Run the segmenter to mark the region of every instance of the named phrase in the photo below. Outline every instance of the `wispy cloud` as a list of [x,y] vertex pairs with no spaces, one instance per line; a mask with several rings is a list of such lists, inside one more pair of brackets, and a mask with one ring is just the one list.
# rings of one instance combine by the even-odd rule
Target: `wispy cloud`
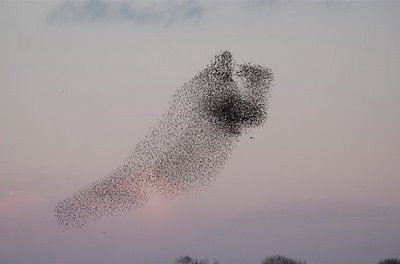
[[53,202],[54,198],[45,196],[45,195],[35,192],[24,192],[12,190],[13,191],[3,192],[0,196],[0,205],[1,219],[3,220],[8,217],[14,217],[19,215],[23,212],[29,212],[32,210],[36,210],[45,206]]
[[144,24],[161,23],[168,24],[181,21],[182,22],[193,19],[198,19],[202,17],[206,9],[202,4],[194,0],[190,0],[179,2],[153,2],[147,3],[132,1],[116,1],[94,0],[77,1],[71,0],[66,0],[51,11],[46,20],[51,24],[92,23],[103,21],[111,21],[130,22],[140,24]]
[[378,206],[361,203],[344,202],[338,201],[314,200],[309,200],[307,201],[299,201],[286,204],[274,208],[253,212],[249,212],[243,215],[244,218],[251,218],[261,220],[283,222],[281,221],[294,222],[299,222],[312,223],[324,221],[328,222],[340,219],[378,218],[400,218],[400,213],[399,208],[393,208],[386,206]]

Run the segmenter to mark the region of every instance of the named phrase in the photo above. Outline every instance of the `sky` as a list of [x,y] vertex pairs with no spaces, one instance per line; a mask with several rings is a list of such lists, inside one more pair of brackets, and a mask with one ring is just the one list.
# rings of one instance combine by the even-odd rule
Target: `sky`
[[[400,1],[229,1],[109,2],[90,0],[86,1],[0,1],[0,263],[11,264],[100,264],[105,263],[166,264],[183,255],[216,259],[225,264],[258,263],[267,256],[279,254],[306,260],[308,264],[375,263],[386,257],[400,257],[400,118],[400,15]],[[173,200],[163,200],[155,195],[145,208],[106,218],[77,230],[65,230],[56,224],[53,211],[57,202],[107,174],[122,163],[135,145],[164,113],[174,92],[206,66],[214,55],[223,50],[229,50],[238,62],[252,62],[270,67],[276,79],[272,89],[267,124],[243,136],[231,158],[212,184],[199,193]]]

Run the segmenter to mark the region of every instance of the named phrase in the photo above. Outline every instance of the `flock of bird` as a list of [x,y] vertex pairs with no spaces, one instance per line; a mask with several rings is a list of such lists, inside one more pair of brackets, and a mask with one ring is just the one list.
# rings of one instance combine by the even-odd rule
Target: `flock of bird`
[[268,102],[273,81],[273,76],[270,68],[250,63],[244,63],[240,64],[234,61],[231,52],[225,51],[217,54],[206,68],[201,71],[174,94],[168,109],[159,121],[141,140],[134,148],[129,156],[120,167],[91,185],[75,193],[57,204],[55,211],[56,218],[60,224],[68,228],[79,228],[106,215],[112,215],[118,212],[136,209],[145,205],[152,192],[157,192],[166,198],[173,198],[179,195],[188,194],[195,192],[210,184],[215,177],[219,173],[230,156],[241,136],[252,128],[262,125],[267,119]]

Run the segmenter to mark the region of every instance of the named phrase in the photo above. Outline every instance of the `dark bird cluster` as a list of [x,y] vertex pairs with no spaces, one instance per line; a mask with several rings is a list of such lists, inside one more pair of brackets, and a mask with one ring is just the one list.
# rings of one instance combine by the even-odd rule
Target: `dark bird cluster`
[[59,223],[66,227],[81,227],[86,223],[117,212],[139,208],[145,204],[152,192],[159,192],[163,197],[171,198],[184,194],[189,194],[208,185],[221,169],[231,154],[241,135],[245,134],[249,129],[262,125],[267,119],[268,100],[273,79],[271,70],[266,67],[249,63],[239,64],[234,61],[230,52],[225,51],[216,55],[209,65],[175,93],[168,109],[156,126],[152,128],[136,146],[127,160],[117,169],[102,179],[62,201],[55,207],[55,214]]

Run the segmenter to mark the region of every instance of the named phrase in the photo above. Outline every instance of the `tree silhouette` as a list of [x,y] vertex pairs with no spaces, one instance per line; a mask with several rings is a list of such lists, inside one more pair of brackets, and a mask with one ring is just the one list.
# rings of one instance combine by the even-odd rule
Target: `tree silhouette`
[[306,264],[305,260],[304,262],[299,260],[292,259],[284,256],[276,255],[277,256],[273,256],[265,258],[262,262],[262,264]]
[[400,264],[400,259],[394,258],[386,258],[388,259],[381,260],[377,263],[380,264]]
[[193,258],[189,256],[183,256],[176,259],[175,264],[208,264],[208,259],[201,259]]

